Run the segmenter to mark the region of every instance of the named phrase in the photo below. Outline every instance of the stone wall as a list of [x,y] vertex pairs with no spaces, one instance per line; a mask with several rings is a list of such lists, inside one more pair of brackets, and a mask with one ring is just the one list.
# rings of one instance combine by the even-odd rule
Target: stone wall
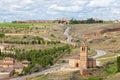
[[78,67],[80,66],[80,60],[74,59],[69,59],[69,63],[70,67],[75,67],[73,68]]

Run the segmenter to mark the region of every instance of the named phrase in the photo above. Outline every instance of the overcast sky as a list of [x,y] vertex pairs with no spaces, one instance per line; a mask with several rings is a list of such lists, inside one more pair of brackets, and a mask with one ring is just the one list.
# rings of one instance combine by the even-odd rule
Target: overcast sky
[[30,20],[45,19],[61,19],[63,17],[71,19],[71,18],[78,19],[84,19],[92,17],[97,18],[109,20],[110,19],[120,19],[120,0],[0,0],[0,21],[4,21],[5,20],[9,21],[16,20],[27,20],[32,19]]

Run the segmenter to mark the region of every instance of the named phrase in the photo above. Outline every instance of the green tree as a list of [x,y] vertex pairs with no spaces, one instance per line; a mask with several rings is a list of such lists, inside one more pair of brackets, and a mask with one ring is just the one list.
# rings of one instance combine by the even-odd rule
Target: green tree
[[120,71],[120,56],[118,57],[117,58],[117,69],[119,73]]
[[0,33],[0,38],[3,38],[5,35],[2,33]]
[[1,48],[0,50],[0,57],[1,55]]
[[87,19],[86,23],[95,23],[95,20],[92,18],[88,19]]

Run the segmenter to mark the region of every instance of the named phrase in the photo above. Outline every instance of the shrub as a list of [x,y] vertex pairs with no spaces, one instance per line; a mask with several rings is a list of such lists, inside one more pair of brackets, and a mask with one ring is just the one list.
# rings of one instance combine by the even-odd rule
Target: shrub
[[55,36],[56,35],[52,34],[50,36],[55,38]]
[[5,35],[2,33],[0,33],[0,38],[3,38]]

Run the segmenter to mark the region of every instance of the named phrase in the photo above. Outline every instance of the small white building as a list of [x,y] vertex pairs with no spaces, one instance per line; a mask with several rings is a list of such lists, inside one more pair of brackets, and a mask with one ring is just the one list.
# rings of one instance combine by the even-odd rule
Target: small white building
[[0,48],[1,52],[5,52],[8,47],[11,45],[8,44],[0,44]]
[[120,23],[120,20],[115,20],[114,23]]

